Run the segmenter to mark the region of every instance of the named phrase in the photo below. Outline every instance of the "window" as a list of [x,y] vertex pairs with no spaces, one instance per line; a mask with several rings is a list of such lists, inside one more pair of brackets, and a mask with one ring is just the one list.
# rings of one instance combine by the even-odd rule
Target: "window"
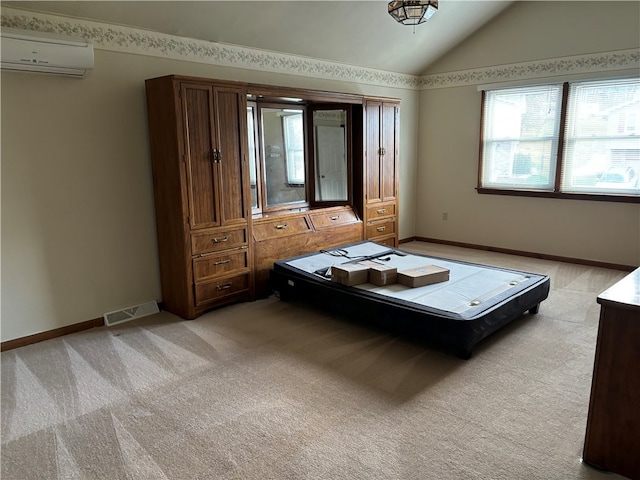
[[620,79],[535,86],[495,90],[483,92],[482,131],[478,192],[483,193],[500,193],[640,202],[640,79]]
[[305,181],[304,140],[302,111],[293,111],[282,117],[284,137],[286,170],[287,183],[293,185],[304,185]]

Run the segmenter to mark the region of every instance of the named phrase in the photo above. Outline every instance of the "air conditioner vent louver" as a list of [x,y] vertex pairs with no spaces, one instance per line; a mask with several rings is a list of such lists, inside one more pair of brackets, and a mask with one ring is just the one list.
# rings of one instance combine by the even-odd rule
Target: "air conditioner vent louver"
[[92,45],[80,39],[51,34],[4,28],[0,31],[1,41],[0,67],[4,70],[43,73],[60,75],[81,78],[90,72],[94,64],[94,53]]
[[105,325],[110,326],[130,320],[160,312],[156,301],[153,301],[142,304],[103,314]]

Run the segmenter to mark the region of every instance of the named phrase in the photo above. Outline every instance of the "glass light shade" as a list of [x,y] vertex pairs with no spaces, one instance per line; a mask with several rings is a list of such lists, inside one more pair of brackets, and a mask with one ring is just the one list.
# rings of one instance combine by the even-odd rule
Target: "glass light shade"
[[412,25],[414,26],[423,23],[436,13],[438,6],[438,0],[407,0],[403,1],[399,0],[395,0],[388,3],[388,12],[395,20],[404,25]]

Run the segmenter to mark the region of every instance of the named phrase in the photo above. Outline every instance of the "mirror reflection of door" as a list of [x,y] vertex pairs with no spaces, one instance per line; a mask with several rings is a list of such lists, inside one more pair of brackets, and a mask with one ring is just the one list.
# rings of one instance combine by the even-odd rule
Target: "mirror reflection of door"
[[345,124],[346,120],[346,110],[318,110],[313,112],[313,122],[315,130],[315,201],[348,201],[347,181],[348,183],[346,136]]

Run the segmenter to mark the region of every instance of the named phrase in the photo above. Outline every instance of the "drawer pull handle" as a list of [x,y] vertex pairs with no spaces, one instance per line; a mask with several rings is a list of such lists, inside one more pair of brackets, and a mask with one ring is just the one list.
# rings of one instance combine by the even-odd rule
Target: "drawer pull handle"
[[228,236],[226,236],[222,238],[217,238],[215,237],[210,240],[214,243],[216,243],[224,242],[228,241]]
[[339,219],[339,215],[334,216],[330,217],[330,220],[334,221]]
[[381,208],[383,209],[378,209],[377,212],[379,214],[384,214],[386,212],[386,208]]
[[381,226],[376,228],[376,230],[379,232],[383,232],[387,229],[386,228],[385,226]]
[[286,224],[281,224],[275,225],[275,228],[278,229],[284,229],[288,228],[288,224],[284,223]]
[[231,282],[225,284],[219,285],[216,287],[219,291],[231,288],[232,284]]
[[214,262],[214,264],[215,266],[230,263],[230,259],[225,260],[216,262]]

